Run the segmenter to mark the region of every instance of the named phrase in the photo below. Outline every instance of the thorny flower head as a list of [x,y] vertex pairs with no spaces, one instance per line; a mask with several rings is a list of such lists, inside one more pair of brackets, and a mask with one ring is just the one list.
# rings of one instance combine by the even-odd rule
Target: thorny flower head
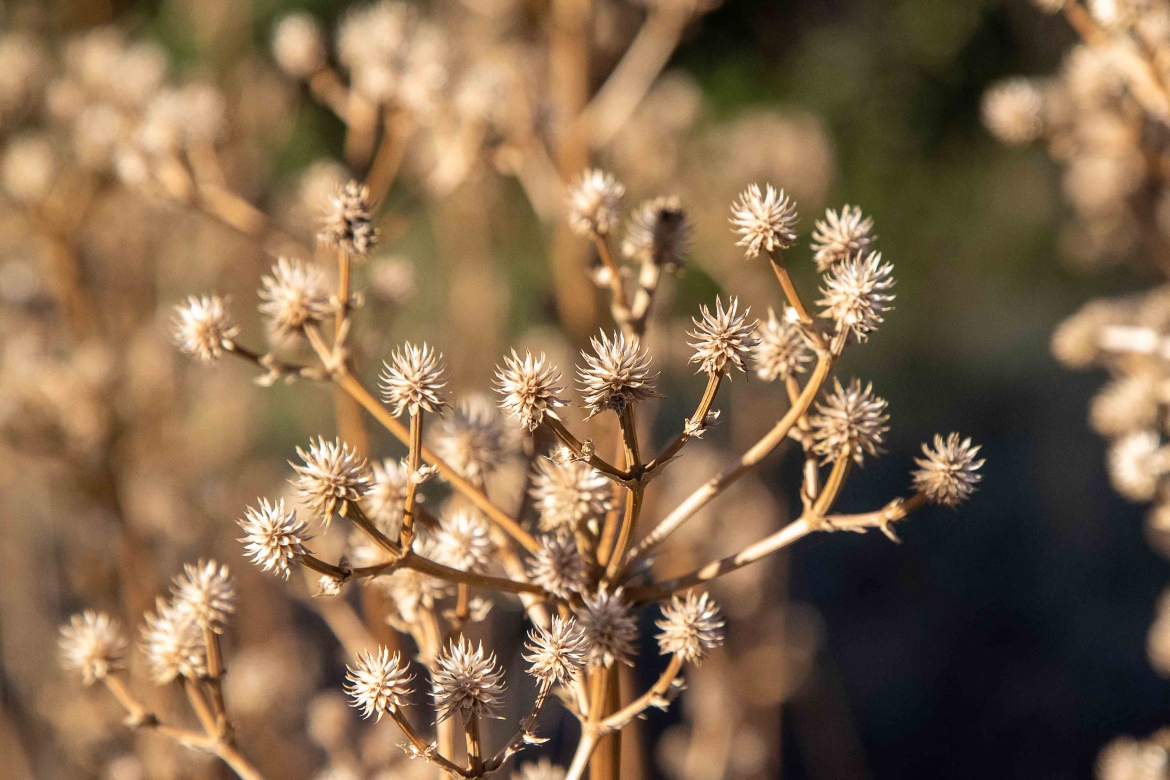
[[246,536],[238,541],[245,543],[245,554],[265,571],[271,571],[288,580],[291,569],[290,565],[298,556],[308,553],[303,543],[310,539],[307,522],[297,519],[295,508],[286,511],[283,498],[272,504],[266,499],[260,499],[258,508],[247,508],[245,517],[236,521]]
[[523,657],[531,666],[531,674],[545,687],[568,682],[579,674],[586,668],[589,650],[584,630],[572,619],[554,615],[548,628],[537,626],[531,630],[525,647],[529,652]]
[[1108,450],[1107,463],[1110,479],[1115,489],[1123,496],[1134,501],[1149,501],[1155,496],[1161,476],[1165,471],[1164,457],[1160,457],[1160,437],[1154,430],[1134,432],[1114,441]]
[[173,332],[176,343],[181,351],[205,363],[215,362],[224,351],[232,348],[232,339],[239,334],[224,300],[217,296],[190,296],[186,305],[175,306],[175,317],[173,321]]
[[379,647],[376,652],[366,651],[360,654],[355,664],[347,667],[345,692],[352,698],[351,705],[360,710],[366,719],[374,715],[378,721],[386,712],[393,712],[406,705],[411,693],[410,683],[412,679],[398,652],[392,653],[385,647]]
[[574,592],[579,592],[584,586],[586,569],[573,538],[570,534],[559,533],[539,537],[540,547],[533,555],[528,564],[528,572],[533,583],[538,585],[559,598],[568,600]]
[[811,417],[810,422],[813,428],[813,451],[827,462],[850,456],[859,466],[863,463],[865,454],[875,456],[882,451],[881,445],[888,430],[887,401],[873,395],[871,383],[863,388],[858,378],[851,380],[847,388],[842,386],[839,380],[834,379],[834,390],[826,397],[825,402],[816,404],[819,414]]
[[483,480],[502,463],[507,453],[506,434],[500,412],[486,397],[478,394],[464,398],[457,403],[452,411],[440,419],[434,430],[433,444],[437,454],[459,474],[474,483],[482,484]]
[[611,340],[603,331],[599,337],[592,338],[591,342],[595,355],[582,352],[586,365],[577,369],[585,404],[590,410],[590,417],[609,409],[620,414],[629,405],[654,396],[653,383],[658,374],[650,374],[651,356],[641,349],[639,341],[635,338],[627,340],[624,334],[615,333]]
[[876,236],[872,235],[874,224],[872,218],[864,216],[860,208],[846,204],[839,213],[832,209],[826,210],[826,219],[816,221],[812,237],[812,247],[818,271],[824,273],[835,264],[858,254],[867,253]]
[[184,564],[184,571],[173,579],[172,592],[175,607],[188,615],[198,625],[220,634],[225,627],[228,616],[234,613],[236,597],[235,583],[226,565],[219,565],[213,560],[201,560],[194,564]]
[[396,528],[402,520],[406,495],[410,479],[407,464],[400,460],[389,458],[372,464],[372,474],[370,486],[364,497],[367,514],[378,524],[392,530],[393,535],[397,535]]
[[80,671],[84,685],[91,685],[113,671],[124,668],[127,644],[119,622],[105,613],[88,610],[71,616],[69,623],[60,628],[59,646],[62,666],[67,670]]
[[146,659],[150,676],[157,685],[165,685],[180,676],[195,680],[207,673],[206,649],[202,631],[189,612],[178,608],[160,597],[156,601],[155,613],[147,613],[141,632],[141,648]]
[[795,242],[797,237],[795,230],[798,219],[795,203],[786,196],[783,190],[777,192],[769,183],[763,193],[757,184],[751,184],[731,207],[732,214],[731,221],[735,232],[741,236],[736,245],[745,247],[746,258],[750,259],[758,256],[762,250],[771,251],[790,248]]
[[596,169],[590,169],[585,171],[570,189],[568,205],[568,220],[570,228],[575,232],[585,237],[603,236],[609,233],[618,225],[620,217],[620,202],[625,192],[624,186],[616,180],[612,174]]
[[1096,432],[1107,437],[1119,436],[1137,430],[1155,427],[1158,421],[1159,413],[1158,380],[1154,375],[1143,372],[1123,375],[1107,383],[1091,401],[1089,409],[1089,424]]
[[1044,102],[1041,90],[1030,78],[1014,77],[999,82],[988,89],[983,96],[981,110],[983,123],[992,134],[1003,143],[1011,145],[1023,145],[1038,139],[1044,130]]
[[848,331],[857,341],[863,342],[883,321],[882,315],[893,308],[889,305],[896,297],[888,292],[896,283],[892,276],[893,266],[889,263],[882,264],[881,252],[857,255],[836,265],[825,279],[825,286],[820,290],[824,298],[817,303],[825,309],[820,316],[834,321],[838,332]]
[[510,357],[505,356],[503,367],[496,370],[496,389],[504,397],[500,405],[510,417],[514,418],[530,431],[534,431],[540,424],[546,414],[558,420],[555,408],[568,405],[568,401],[560,396],[564,389],[556,386],[561,376],[555,365],[548,361],[543,353],[537,358],[527,351],[522,360],[514,349]]
[[912,474],[914,488],[925,495],[931,502],[953,508],[971,496],[982,477],[977,473],[985,461],[976,458],[981,447],[973,446],[970,437],[961,441],[958,433],[952,433],[945,439],[936,433],[933,449],[924,443],[922,447],[924,456],[914,461],[920,468]]
[[1140,741],[1126,735],[1113,740],[1103,748],[1097,758],[1095,776],[1101,780],[1158,780],[1167,776],[1170,771],[1170,758],[1165,747],[1152,741]]
[[286,339],[298,335],[306,324],[325,320],[334,312],[323,272],[316,266],[281,257],[273,267],[270,274],[262,277],[259,295],[262,301],[258,308],[261,314],[267,319],[270,330],[276,337]]
[[530,494],[536,503],[542,530],[573,529],[608,512],[613,506],[613,485],[598,471],[584,462],[551,458],[542,458],[537,461]]
[[364,495],[369,488],[370,476],[367,462],[350,447],[337,439],[329,443],[320,436],[316,442],[311,442],[307,451],[297,446],[297,453],[304,465],[291,464],[298,475],[291,482],[306,505],[321,516],[327,526],[339,504],[341,513],[345,514],[347,502],[356,501]]
[[436,659],[433,674],[433,696],[440,723],[459,711],[465,722],[468,717],[496,717],[501,705],[500,698],[504,692],[503,671],[499,668],[495,655],[486,653],[482,645],[475,646],[461,635],[457,644],[453,639]]
[[684,662],[700,663],[714,649],[723,644],[725,622],[718,608],[707,592],[697,595],[692,591],[684,597],[674,596],[669,604],[662,607],[662,619],[655,623],[660,632],[657,638],[661,654],[676,654]]
[[752,349],[757,345],[758,341],[754,333],[757,324],[756,320],[748,321],[750,308],[746,309],[741,316],[737,313],[738,299],[732,297],[727,310],[723,309],[721,301],[718,297],[716,310],[713,315],[705,305],[701,306],[701,319],[692,319],[697,329],[687,335],[696,340],[688,345],[696,350],[689,362],[698,363],[702,372],[711,375],[723,372],[729,362],[746,373]]
[[294,12],[283,17],[275,26],[272,39],[272,48],[273,56],[280,69],[293,78],[306,79],[318,73],[326,64],[325,42],[319,24],[311,14],[304,12]]
[[563,767],[553,764],[548,757],[541,757],[537,762],[527,762],[519,765],[518,772],[513,773],[512,780],[565,780],[566,771]]
[[760,379],[770,382],[778,378],[786,379],[806,370],[806,365],[812,358],[811,350],[799,327],[794,320],[777,318],[773,310],[769,308],[768,319],[757,325],[756,335],[757,341],[752,358],[756,374]]
[[446,403],[440,391],[446,384],[443,374],[445,368],[440,354],[424,343],[421,347],[408,343],[395,350],[389,363],[384,362],[380,380],[384,400],[391,405],[395,416],[401,416],[405,410],[414,415],[421,411],[436,412]]
[[589,663],[592,667],[602,666],[610,667],[618,661],[631,665],[635,642],[638,636],[637,621],[632,612],[622,601],[623,592],[621,588],[611,591],[603,584],[594,597],[584,596],[582,605],[577,608],[577,620],[584,630],[590,646]]
[[436,561],[451,568],[472,572],[483,572],[490,566],[494,547],[487,522],[477,513],[465,511],[457,511],[446,515],[440,521],[440,527],[434,537],[434,544],[431,553]]
[[691,231],[686,212],[677,196],[664,196],[643,203],[635,210],[628,223],[625,237],[622,243],[623,256],[645,263],[651,263],[671,271],[683,265],[687,254]]
[[339,247],[347,253],[359,257],[365,257],[377,239],[378,232],[371,222],[371,206],[369,189],[355,181],[350,181],[330,196],[317,240],[327,245]]

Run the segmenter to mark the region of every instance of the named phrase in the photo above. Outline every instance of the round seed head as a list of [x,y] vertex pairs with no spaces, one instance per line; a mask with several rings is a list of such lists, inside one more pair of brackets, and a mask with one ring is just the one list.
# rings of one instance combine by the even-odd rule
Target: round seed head
[[1164,458],[1159,458],[1160,438],[1156,431],[1146,430],[1132,433],[1114,441],[1107,454],[1107,463],[1110,479],[1116,491],[1128,499],[1141,502],[1152,500],[1156,493],[1161,476],[1165,469]]
[[611,340],[603,331],[600,336],[590,339],[595,355],[582,352],[585,362],[585,367],[578,367],[579,385],[591,417],[608,409],[620,413],[630,404],[654,397],[653,383],[658,374],[650,374],[651,356],[642,350],[636,338],[626,339],[624,334],[615,333]]
[[62,666],[67,670],[80,672],[84,684],[88,686],[112,672],[124,668],[127,644],[119,622],[105,613],[88,610],[71,616],[69,623],[60,627],[59,647]]
[[826,397],[825,402],[817,404],[818,415],[811,418],[814,442],[813,451],[822,457],[824,462],[834,461],[840,458],[851,457],[858,465],[862,465],[866,454],[874,456],[883,451],[881,447],[888,429],[887,401],[873,395],[871,383],[863,389],[859,380],[853,378],[846,389],[834,378],[834,390]]
[[826,210],[826,220],[817,220],[812,236],[812,247],[814,251],[814,258],[819,272],[823,273],[837,263],[859,254],[866,254],[876,237],[872,233],[874,227],[872,218],[864,217],[860,208],[846,204],[839,213],[831,209]]
[[895,296],[888,292],[895,284],[892,274],[893,264],[883,264],[881,252],[853,257],[836,265],[825,279],[825,286],[820,289],[824,298],[817,303],[824,309],[820,316],[834,321],[838,332],[848,331],[853,339],[863,343],[883,321],[882,315],[893,309],[890,305]]
[[627,226],[627,232],[622,244],[622,255],[642,263],[650,263],[669,270],[675,270],[684,264],[688,252],[691,231],[686,212],[677,196],[666,196],[642,203],[634,212]]
[[324,38],[319,24],[313,16],[304,12],[294,12],[283,17],[275,26],[272,39],[272,52],[277,65],[289,76],[299,79],[307,79],[316,74],[325,67],[326,55]]
[[224,351],[233,348],[232,339],[239,334],[224,300],[217,296],[191,296],[185,305],[176,306],[173,327],[175,341],[181,351],[205,363],[211,363],[218,359]]
[[611,483],[597,470],[583,462],[567,460],[562,462],[552,458],[540,458],[537,463],[530,494],[534,500],[539,513],[541,529],[547,531],[576,528],[603,515],[613,507],[613,492]]
[[606,235],[617,227],[620,217],[620,202],[625,192],[624,186],[616,180],[612,174],[596,169],[590,169],[585,171],[570,189],[568,207],[568,221],[571,229],[580,235],[589,237]]
[[732,214],[731,221],[735,233],[741,235],[736,245],[745,247],[745,254],[748,259],[756,258],[762,250],[771,251],[790,248],[795,242],[797,237],[795,230],[798,219],[796,204],[789,199],[781,189],[778,193],[769,183],[763,193],[757,184],[751,184],[731,207]]
[[441,356],[425,343],[420,347],[407,343],[392,354],[390,362],[383,364],[380,382],[384,400],[392,406],[395,416],[400,416],[407,410],[412,416],[422,410],[435,413],[446,404],[440,391],[446,384],[443,374],[445,368]]
[[1038,139],[1044,131],[1044,102],[1042,92],[1033,80],[1022,77],[1014,77],[996,83],[983,94],[981,114],[984,125],[992,135],[1002,143],[1015,146],[1029,143]]
[[316,442],[311,442],[307,451],[297,447],[297,453],[303,462],[303,466],[290,462],[297,475],[291,482],[305,505],[322,516],[326,526],[340,503],[340,510],[344,515],[347,501],[358,501],[369,489],[370,477],[368,465],[365,459],[359,457],[353,449],[338,439],[329,443],[319,436]]
[[486,653],[481,643],[475,647],[462,635],[457,644],[453,639],[436,660],[432,678],[434,703],[438,713],[438,721],[442,722],[457,712],[466,720],[469,716],[486,717],[496,717],[501,705],[500,698],[504,691],[503,672],[498,666],[495,655]]
[[360,654],[355,664],[347,667],[345,691],[352,698],[351,705],[360,710],[366,719],[374,715],[378,721],[386,712],[394,712],[407,704],[411,693],[410,683],[412,679],[398,652],[392,653],[385,647],[379,647],[376,652],[367,651]]
[[466,397],[456,404],[451,412],[440,419],[434,430],[433,445],[437,453],[459,474],[474,483],[480,483],[501,464],[509,453],[501,413],[487,397],[478,394]]
[[548,628],[537,626],[531,630],[525,647],[528,652],[523,658],[531,665],[531,673],[545,687],[568,682],[586,669],[588,658],[588,642],[583,629],[579,627],[573,619],[554,616]]
[[298,336],[306,324],[325,320],[333,314],[329,291],[326,285],[324,275],[317,266],[281,257],[272,268],[270,274],[262,277],[261,282],[259,311],[266,318],[270,331],[278,338],[286,339]]
[[408,467],[403,461],[390,458],[372,464],[372,476],[370,488],[364,497],[367,514],[383,529],[396,536],[403,516],[406,495],[409,483]]
[[721,301],[718,297],[716,310],[713,315],[705,305],[701,306],[701,320],[693,319],[696,330],[688,334],[694,341],[688,344],[696,350],[689,362],[700,364],[700,372],[711,375],[724,372],[729,362],[742,371],[747,372],[752,349],[757,345],[758,341],[754,333],[757,324],[756,320],[748,321],[750,307],[741,315],[737,313],[738,299],[732,297],[727,310],[723,309]]
[[926,495],[931,502],[954,508],[976,491],[976,485],[982,478],[978,471],[984,463],[983,459],[975,460],[981,447],[973,446],[970,438],[961,440],[958,433],[952,433],[944,440],[940,434],[935,436],[933,449],[924,443],[922,447],[924,457],[914,460],[919,467],[913,474],[913,487]]
[[534,554],[528,565],[528,569],[531,581],[558,597],[567,600],[584,588],[586,568],[572,536],[565,533],[539,536],[540,547]]
[[611,667],[616,661],[631,665],[634,647],[638,634],[636,618],[622,600],[623,591],[620,587],[612,592],[603,584],[595,596],[583,596],[583,603],[577,610],[577,621],[583,629],[589,644],[589,666],[594,667]]
[[770,382],[778,379],[786,379],[807,370],[807,364],[812,358],[811,350],[794,320],[776,318],[775,312],[770,309],[768,319],[757,326],[756,337],[758,341],[753,352],[753,362],[757,376],[764,381]]
[[369,189],[355,181],[350,181],[329,197],[318,238],[321,243],[339,248],[351,255],[364,258],[377,240],[378,232],[371,222],[371,206]]
[[310,538],[307,523],[298,519],[294,508],[286,511],[283,498],[272,504],[266,499],[259,499],[258,508],[247,508],[245,517],[236,521],[246,536],[239,540],[245,544],[245,555],[264,570],[274,572],[287,580],[291,570],[291,565],[297,557],[309,552],[304,545]]
[[569,404],[561,395],[563,388],[556,386],[561,376],[555,365],[547,361],[543,353],[536,359],[528,351],[522,360],[513,349],[510,357],[504,356],[504,366],[496,369],[496,389],[504,397],[499,406],[509,415],[530,431],[534,431],[540,424],[546,414],[558,420],[555,409]]
[[171,589],[175,608],[188,614],[193,622],[202,628],[207,628],[217,633],[222,633],[228,617],[234,613],[236,597],[235,583],[226,565],[219,565],[213,560],[201,560],[194,564],[184,564],[184,572],[175,577]]
[[529,762],[519,765],[517,772],[513,773],[512,780],[565,780],[566,771],[563,767],[553,764],[548,757],[542,757],[536,762]]
[[658,642],[661,654],[676,654],[684,662],[700,663],[714,649],[723,644],[725,622],[718,608],[705,591],[700,596],[691,591],[683,598],[675,595],[669,604],[662,607],[662,619],[655,623],[659,629]]
[[431,553],[436,561],[451,568],[472,572],[484,572],[489,568],[495,549],[487,522],[477,513],[458,511],[443,517],[440,521],[440,527],[434,538],[434,544]]
[[145,616],[145,624],[141,631],[141,648],[146,660],[150,676],[157,685],[165,685],[180,676],[195,680],[207,673],[207,659],[202,630],[192,618],[190,611],[180,609],[160,597],[156,601],[156,611]]

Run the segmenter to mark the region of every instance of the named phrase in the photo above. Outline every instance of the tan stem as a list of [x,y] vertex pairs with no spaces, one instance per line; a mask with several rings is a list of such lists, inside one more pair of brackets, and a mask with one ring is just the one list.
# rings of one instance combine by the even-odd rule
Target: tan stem
[[630,480],[630,475],[618,469],[594,454],[584,456],[584,444],[564,426],[562,422],[558,419],[546,414],[543,422],[572,453],[575,457],[584,459],[591,466],[607,477],[617,482],[625,484]]
[[[398,708],[393,708],[389,713],[410,743],[421,756],[426,756],[429,751],[431,744],[418,733],[406,718],[404,713]],[[466,770],[453,763],[446,757],[439,753],[435,753],[427,759],[438,765],[448,772],[464,777],[470,776]]]
[[483,763],[481,755],[479,720],[477,715],[473,712],[468,714],[464,720],[464,726],[468,761],[470,773],[477,776],[483,774]]
[[420,409],[410,414],[410,419],[408,464],[409,472],[399,543],[402,550],[410,550],[413,544],[416,510],[418,481],[417,476],[422,464],[423,417],[424,411]]
[[662,453],[655,457],[647,466],[643,475],[643,479],[650,479],[663,467],[675,457],[682,448],[694,435],[690,432],[693,428],[700,430],[708,414],[720,387],[724,372],[721,370],[709,375],[707,385],[695,411],[689,419],[689,423]]
[[800,322],[812,333],[815,325],[814,321],[806,309],[792,282],[787,270],[778,258],[779,250],[768,253],[771,265],[789,303],[797,313]]
[[654,704],[654,702],[664,696],[681,670],[683,662],[678,655],[672,655],[668,666],[653,686],[640,697],[625,707],[606,718],[598,725],[602,733],[607,733],[621,730],[632,720]]
[[599,234],[594,234],[594,242],[601,260],[609,273],[609,285],[613,298],[613,302],[615,309],[615,320],[624,325],[629,319],[629,302],[625,292],[620,269],[613,257],[606,237]]
[[216,737],[217,723],[216,718],[209,705],[198,680],[182,677],[182,685],[190,704],[206,734],[210,737]]

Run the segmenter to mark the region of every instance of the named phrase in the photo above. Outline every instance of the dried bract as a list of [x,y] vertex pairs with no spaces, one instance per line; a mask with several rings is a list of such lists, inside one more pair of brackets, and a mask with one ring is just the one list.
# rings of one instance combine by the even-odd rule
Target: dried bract
[[334,313],[324,275],[317,266],[281,257],[272,268],[270,274],[262,277],[259,295],[262,302],[258,308],[267,320],[271,332],[279,338],[289,338],[299,335],[306,324],[325,320]]
[[189,615],[190,619],[202,628],[207,628],[217,633],[222,633],[228,617],[235,612],[236,593],[235,583],[226,565],[219,565],[213,560],[200,560],[195,564],[184,564],[184,572],[174,578],[172,587],[173,603],[178,610]]
[[575,593],[583,589],[585,582],[586,568],[572,536],[567,534],[553,534],[539,537],[540,546],[527,565],[531,581],[558,597],[567,600]]
[[465,511],[457,511],[443,517],[440,521],[440,527],[434,537],[434,542],[431,554],[437,562],[455,569],[473,572],[485,572],[491,564],[494,547],[487,522],[479,514]]
[[179,609],[173,604],[158,597],[155,612],[145,615],[145,624],[141,631],[141,648],[146,660],[151,678],[157,685],[165,685],[180,676],[195,680],[207,673],[207,660],[202,631],[189,612]]
[[594,468],[583,462],[570,460],[561,462],[554,458],[542,458],[537,461],[531,492],[539,513],[541,530],[576,529],[582,524],[602,516],[613,507],[613,484]]

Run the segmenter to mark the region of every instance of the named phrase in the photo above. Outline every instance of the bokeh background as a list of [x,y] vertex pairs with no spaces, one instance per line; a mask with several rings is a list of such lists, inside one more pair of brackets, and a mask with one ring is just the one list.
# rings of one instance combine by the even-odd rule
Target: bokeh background
[[[822,536],[803,541],[767,572],[800,610],[810,658],[779,711],[780,762],[769,773],[792,778],[1090,777],[1099,747],[1120,733],[1146,734],[1170,721],[1170,689],[1146,661],[1146,634],[1170,568],[1143,540],[1144,507],[1127,504],[1110,489],[1103,465],[1105,445],[1085,424],[1086,408],[1102,377],[1071,374],[1051,357],[1047,343],[1056,324],[1090,297],[1147,286],[1153,280],[1130,268],[1086,271],[1062,259],[1060,177],[1042,150],[1006,149],[990,139],[979,123],[979,99],[987,85],[1007,73],[1050,73],[1074,36],[1060,19],[1040,15],[1025,0],[728,0],[692,27],[668,68],[685,86],[666,103],[687,103],[694,142],[683,146],[681,165],[630,189],[642,195],[675,188],[686,201],[728,164],[728,149],[755,156],[739,169],[780,171],[774,181],[800,196],[805,231],[824,205],[859,204],[876,219],[881,251],[897,268],[897,308],[870,344],[849,354],[838,373],[871,379],[892,410],[891,454],[856,472],[838,506],[845,511],[867,511],[903,490],[920,441],[955,429],[983,444],[988,460],[980,493],[956,514],[931,507],[901,526],[897,546],[875,534]],[[1,681],[7,721],[45,777],[77,777],[48,758],[60,733],[44,712],[72,694],[64,683],[43,696],[55,621],[82,604],[73,586],[45,581],[45,570],[63,569],[53,533],[90,535],[89,558],[110,552],[100,537],[111,526],[23,483],[18,466],[9,466],[5,480]],[[490,322],[505,338],[535,341],[555,318],[539,231],[523,207],[494,229],[491,276],[461,275],[440,229],[453,218],[405,184],[391,192],[390,210],[425,217],[391,222],[386,251],[413,269],[412,298],[363,312],[368,329],[386,324],[367,352],[421,333],[458,352],[457,341],[432,322],[450,301],[461,301],[455,279],[494,300],[464,317],[472,323]],[[247,368],[230,365],[219,379],[200,373],[195,394],[175,403],[209,432],[200,447],[230,452],[199,475],[212,483],[183,521],[197,527],[158,555],[171,562],[213,552],[244,570],[232,541],[238,502],[274,489],[283,458],[310,433],[333,429],[326,396],[251,387]],[[238,80],[265,57],[271,23],[290,8],[306,8],[329,21],[345,9],[332,3],[69,0],[41,6],[9,5],[0,19],[68,31],[115,20],[165,45],[177,70]],[[137,249],[166,253],[167,274],[150,289],[148,308],[160,307],[213,284],[246,301],[265,259],[223,229],[209,232],[192,216],[156,224]],[[699,303],[750,280],[723,227],[724,209],[745,179],[706,194],[695,261],[664,302],[665,321],[691,316]],[[240,154],[270,182],[293,181],[314,159],[339,156],[343,129],[325,110],[287,95],[286,122]],[[796,507],[797,463],[772,458],[760,476],[773,501]],[[656,431],[663,439],[688,402],[677,394],[659,412]],[[339,683],[338,665],[324,650],[310,659],[323,685]],[[817,282],[806,250],[793,252],[794,276],[808,290]],[[485,380],[490,364],[459,354],[468,386]],[[747,382],[728,403],[734,409],[775,390]],[[146,516],[171,511],[160,493],[134,496]],[[681,713],[653,714],[644,738],[667,733]],[[520,202],[506,186],[461,196]],[[7,239],[0,263],[24,262],[20,242]],[[322,629],[295,604],[288,619],[310,632]],[[276,598],[282,588],[247,571],[247,582]],[[679,370],[670,387],[693,395],[696,381]],[[731,446],[744,432],[719,430],[714,445]],[[262,197],[279,206],[278,187],[255,185]],[[102,247],[107,254],[125,251],[125,236]],[[734,525],[738,515],[730,509],[715,522]],[[145,344],[141,361],[163,360]],[[630,19],[613,16],[619,37]],[[19,355],[4,370],[21,371]]]

